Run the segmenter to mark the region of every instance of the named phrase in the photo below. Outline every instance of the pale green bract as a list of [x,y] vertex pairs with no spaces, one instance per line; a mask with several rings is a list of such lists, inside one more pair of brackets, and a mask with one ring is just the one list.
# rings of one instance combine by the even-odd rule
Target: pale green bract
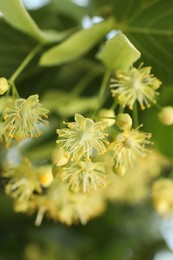
[[110,19],[105,21],[98,24],[93,25],[91,28],[81,30],[75,33],[66,40],[56,46],[52,47],[41,56],[40,63],[41,66],[51,66],[65,64],[63,63],[74,61],[74,60],[79,58],[92,48],[95,45],[110,31],[114,28],[115,24],[113,19]]
[[109,70],[113,71],[118,70],[127,71],[132,64],[137,60],[139,59],[141,55],[140,53],[135,47],[124,34],[120,33],[119,33],[106,42],[105,46],[98,52],[96,56]]

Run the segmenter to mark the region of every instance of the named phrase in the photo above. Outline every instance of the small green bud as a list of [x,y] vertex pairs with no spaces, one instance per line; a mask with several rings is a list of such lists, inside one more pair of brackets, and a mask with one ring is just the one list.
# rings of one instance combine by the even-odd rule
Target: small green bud
[[3,77],[1,78],[0,79],[0,95],[2,95],[9,89],[9,85],[7,79]]
[[162,108],[161,112],[158,114],[159,121],[163,124],[166,125],[173,125],[173,107],[169,106]]
[[54,164],[59,167],[62,166],[66,165],[69,160],[69,158],[65,152],[65,150],[61,147],[54,149],[53,153],[52,154],[52,160],[53,164]]
[[126,172],[126,170],[125,166],[120,166],[118,167],[114,167],[113,170],[114,173],[119,176],[124,176]]
[[115,118],[115,114],[113,110],[109,109],[103,109],[99,111],[99,116],[101,121],[106,122],[108,126],[113,126],[115,123],[115,119],[112,118]]
[[118,127],[122,130],[130,130],[132,126],[132,118],[128,115],[130,114],[125,113],[121,113],[117,115],[117,118],[116,123]]

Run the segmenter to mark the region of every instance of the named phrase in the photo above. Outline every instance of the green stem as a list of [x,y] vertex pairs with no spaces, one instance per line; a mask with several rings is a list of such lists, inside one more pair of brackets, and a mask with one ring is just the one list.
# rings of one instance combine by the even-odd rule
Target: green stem
[[16,79],[25,68],[28,64],[33,58],[36,54],[42,47],[40,44],[36,46],[27,56],[22,62],[16,70],[9,79],[9,83],[14,83],[14,82]]
[[113,110],[115,110],[118,105],[116,102],[114,102],[111,107],[110,109]]
[[79,81],[79,82],[74,88],[73,92],[72,90],[72,95],[77,95],[81,94],[90,83],[97,75],[98,73],[92,71],[88,73]]
[[119,113],[124,113],[124,110],[125,108],[121,106],[119,108]]
[[100,89],[98,97],[98,101],[92,117],[94,117],[97,111],[103,104],[105,99],[105,95],[109,79],[111,75],[111,71],[109,70],[107,70],[104,75]]
[[100,89],[98,99],[98,109],[102,106],[104,102],[104,98],[107,87],[108,82],[111,75],[111,71],[109,70],[107,70],[104,75],[102,83]]
[[138,113],[138,111],[137,102],[134,103],[133,112],[133,116],[134,128],[137,128],[139,124]]
[[156,104],[154,104],[156,108],[160,111],[162,108],[157,102]]
[[19,98],[19,95],[16,87],[14,83],[15,82],[11,82],[11,86],[12,92],[13,97],[18,98]]

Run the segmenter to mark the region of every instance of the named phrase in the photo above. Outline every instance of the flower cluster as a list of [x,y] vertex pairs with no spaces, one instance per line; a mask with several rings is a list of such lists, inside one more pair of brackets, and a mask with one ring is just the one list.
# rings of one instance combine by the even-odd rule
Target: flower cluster
[[93,159],[98,155],[104,154],[107,150],[108,143],[106,129],[107,123],[99,121],[95,122],[89,118],[85,118],[79,114],[75,114],[75,122],[66,123],[68,128],[62,129],[57,129],[58,137],[57,143],[59,144],[60,148],[65,150],[65,156],[70,159],[67,164],[63,167],[57,169],[56,177],[66,183],[69,188],[73,191],[78,191],[89,192],[94,191],[101,190],[105,188],[107,184],[107,176],[105,168],[103,163],[99,162],[94,162]]
[[[74,192],[87,192],[104,190],[108,184],[108,172],[105,164],[102,159],[107,153],[111,153],[110,164],[114,167],[117,174],[122,175],[128,171],[129,167],[132,167],[136,160],[141,157],[145,157],[148,152],[148,148],[146,146],[151,144],[150,140],[151,134],[139,131],[139,127],[135,129],[132,129],[132,118],[127,114],[119,113],[116,118],[116,124],[120,129],[115,137],[108,133],[108,127],[114,127],[112,124],[108,126],[108,117],[106,122],[102,120],[95,123],[92,119],[86,118],[78,114],[75,115],[75,122],[70,123],[66,123],[68,128],[62,129],[58,129],[57,131],[59,138],[57,142],[60,147],[62,154],[62,156],[57,163],[57,167],[55,173],[56,178],[66,183],[70,190]],[[114,139],[111,142],[107,140]],[[62,164],[62,161],[66,162]],[[59,164],[60,160],[61,164]]]
[[[30,161],[26,159],[16,167],[9,168],[2,176],[10,179],[6,187],[6,193],[15,198],[15,210],[19,212],[31,212],[38,211],[36,221],[36,225],[40,225],[44,214],[55,220],[63,222],[70,225],[79,221],[84,224],[91,218],[101,214],[105,209],[105,200],[109,184],[112,180],[112,171],[117,175],[123,175],[129,171],[141,157],[145,157],[148,152],[147,146],[151,144],[150,140],[151,134],[139,131],[141,126],[135,129],[132,128],[133,121],[129,114],[125,113],[120,113],[116,116],[113,110],[99,110],[97,122],[90,118],[86,118],[79,114],[75,114],[75,121],[66,123],[67,128],[57,129],[58,138],[57,143],[57,147],[52,154],[52,161],[53,167],[50,165],[36,167],[32,165]],[[26,99],[20,99],[10,102],[4,111],[4,121],[3,123],[6,134],[10,138],[21,140],[31,137],[35,137],[40,134],[39,125],[43,126],[47,123],[44,119],[47,111],[38,104],[38,96],[36,95]]]
[[69,190],[66,185],[62,183],[57,180],[56,179],[48,189],[46,193],[41,195],[35,194],[32,196],[30,200],[26,201],[17,201],[15,205],[15,210],[18,212],[28,212],[33,213],[36,209],[37,213],[38,211],[35,223],[36,225],[40,225],[42,221],[44,214],[57,221],[60,221],[65,224],[70,225],[74,223],[78,223],[79,221],[83,224],[86,224],[89,219],[101,214],[106,209],[106,205],[105,200],[103,194],[97,193],[89,193],[85,194],[80,192],[76,193]]
[[[101,214],[105,210],[107,200],[129,203],[136,203],[146,198],[149,193],[155,209],[160,215],[165,216],[173,213],[173,180],[167,178],[157,179],[162,168],[170,164],[154,148],[150,151],[152,144],[150,130],[144,130],[151,124],[142,124],[144,109],[149,108],[154,104],[159,110],[156,121],[172,129],[173,121],[173,105],[165,104],[165,108],[156,104],[161,81],[151,73],[151,66],[143,67],[143,62],[137,69],[132,65],[140,55],[139,51],[130,42],[125,35],[120,33],[112,37],[96,56],[104,65],[106,69],[97,95],[91,96],[93,92],[93,85],[86,91],[89,95],[85,97],[85,89],[91,83],[98,82],[103,68],[99,67],[94,70],[94,62],[91,71],[81,71],[83,76],[73,90],[71,85],[63,90],[61,85],[59,89],[44,89],[43,98],[43,105],[39,100],[38,94],[31,95],[27,98],[22,98],[19,94],[16,85],[17,79],[35,55],[41,53],[40,65],[46,65],[45,57],[50,54],[40,50],[48,43],[53,43],[53,38],[38,37],[39,44],[32,50],[9,78],[0,77],[0,143],[1,156],[3,160],[1,166],[0,177],[4,182],[4,192],[14,199],[14,208],[16,212],[37,213],[35,224],[40,225],[45,215],[56,221],[69,225],[80,222],[85,225],[88,220]],[[48,111],[45,107],[49,108],[52,113],[50,131],[44,130],[48,123]],[[70,48],[63,60],[63,51],[59,64],[71,60]],[[116,22],[108,19],[105,32],[113,27]],[[17,159],[11,160],[11,153],[17,150]],[[56,141],[52,142],[51,132],[58,135]],[[46,134],[36,142],[35,139],[44,132]],[[91,41],[84,51],[88,50],[93,46]],[[100,37],[96,37],[93,42],[98,43]],[[55,78],[53,84],[62,81]],[[76,73],[72,80],[72,82],[76,82]],[[47,65],[53,65],[51,58]],[[152,187],[151,194],[148,187]],[[112,56],[114,45],[115,51]],[[67,93],[68,89],[73,91]],[[82,68],[86,70],[88,66]]]
[[[98,108],[93,114],[93,118],[85,117],[78,113],[74,114],[74,121],[70,122],[64,122],[65,127],[57,129],[58,138],[56,142],[57,146],[53,151],[51,157],[46,161],[50,164],[34,166],[29,159],[24,159],[16,166],[7,168],[1,176],[8,179],[5,189],[6,193],[15,199],[15,211],[33,213],[37,210],[37,215],[35,224],[40,225],[45,214],[55,221],[59,221],[68,225],[79,222],[86,224],[88,220],[101,214],[106,209],[106,200],[123,201],[127,203],[135,203],[147,196],[148,192],[148,184],[154,177],[158,175],[161,169],[167,162],[159,155],[154,151],[149,153],[152,142],[150,140],[151,134],[147,132],[141,131],[142,124],[138,126],[136,117],[132,118],[130,114],[122,112],[126,106],[133,110],[134,103],[138,101],[142,109],[149,107],[151,103],[155,103],[155,99],[158,94],[157,90],[161,83],[157,78],[150,74],[151,67],[140,68],[130,68],[128,72],[116,72],[116,79],[112,79],[111,89],[114,100],[113,109]],[[19,142],[28,138],[38,137],[42,132],[43,127],[47,125],[47,116],[48,110],[43,107],[38,98],[38,95],[33,95],[26,99],[7,96],[3,101],[1,97],[0,107],[2,115],[2,121],[0,124],[1,141],[5,141],[7,145],[11,144],[11,140],[16,140]],[[173,185],[163,180],[160,185],[156,182],[153,187],[153,192],[152,196],[156,210],[166,213],[173,207],[172,199],[168,195],[165,189],[169,189]],[[172,125],[172,107],[166,107],[159,113],[159,118],[165,125]],[[3,91],[8,90],[7,82],[2,79],[1,83]],[[121,113],[116,113],[115,107],[119,105]],[[163,202],[166,197],[168,202],[165,206]]]
[[[165,168],[169,166],[169,160],[153,149],[146,157],[142,157],[135,161],[132,167],[128,169],[128,174],[125,174],[122,178],[117,175],[117,168],[110,169],[109,181],[109,185],[107,187],[105,191],[105,195],[109,200],[114,201],[125,202],[129,204],[139,203],[140,201],[144,201],[150,193],[150,182],[159,177],[161,171]],[[154,195],[152,191],[152,196]],[[155,192],[155,196],[157,196],[156,194]]]

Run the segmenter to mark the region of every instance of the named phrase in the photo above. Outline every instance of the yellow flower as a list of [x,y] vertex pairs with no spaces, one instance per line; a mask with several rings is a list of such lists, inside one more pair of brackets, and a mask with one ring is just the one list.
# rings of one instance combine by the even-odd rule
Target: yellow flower
[[133,106],[136,101],[138,101],[142,110],[146,107],[150,107],[152,103],[156,103],[156,97],[158,94],[157,90],[160,86],[161,82],[155,77],[151,74],[150,75],[151,67],[145,67],[137,69],[132,67],[127,73],[125,72],[117,71],[116,75],[117,79],[112,79],[111,82],[111,89],[112,95],[122,107],[126,107],[127,106],[131,109],[133,109]]
[[6,172],[2,175],[5,177],[10,178],[8,183],[5,188],[6,193],[15,198],[19,200],[28,200],[33,193],[36,192],[40,193],[42,190],[41,185],[39,180],[39,176],[36,168],[33,167],[28,159],[24,159],[24,161],[19,165],[18,166],[7,169]]
[[123,203],[133,204],[145,200],[150,194],[150,184],[152,179],[154,179],[160,175],[165,167],[169,167],[170,163],[169,160],[162,155],[157,152],[153,150],[144,158],[139,158],[134,162],[133,166],[126,169],[126,174],[123,176],[119,176],[116,174],[114,174],[114,168],[109,169],[109,176],[110,180],[108,185],[104,191],[106,197],[112,201],[119,201]]
[[106,205],[105,201],[101,193],[95,192],[86,194],[79,192],[75,193],[70,191],[64,183],[60,183],[58,180],[54,180],[52,184],[48,189],[46,193],[43,195],[34,194],[29,201],[24,204],[19,201],[17,201],[15,206],[15,210],[19,212],[27,212],[32,213],[37,209],[37,215],[35,223],[38,227],[40,225],[45,214],[47,215],[55,221],[59,221],[68,225],[71,225],[75,223],[81,222],[82,224],[86,224],[88,220],[101,214],[105,211]]
[[81,193],[74,193],[69,196],[68,201],[64,201],[64,204],[59,213],[59,220],[63,223],[70,225],[80,222],[84,225],[91,219],[102,214],[105,210],[106,209],[106,205],[104,200],[100,194],[96,193],[91,194],[89,193],[85,194]]
[[99,192],[85,193],[86,194],[79,192],[71,192],[71,191],[67,189],[66,185],[63,184],[55,181],[53,185],[50,188],[48,192],[48,196],[50,201],[54,202],[54,205],[56,205],[56,210],[49,212],[49,215],[54,219],[64,223],[68,225],[71,225],[75,223],[81,222],[82,224],[86,224],[88,220],[103,213],[106,207],[105,205],[105,201],[103,197]]
[[102,190],[107,186],[107,175],[105,171],[104,164],[104,163],[99,162],[93,163],[95,162],[79,161],[77,162],[73,162],[68,165],[68,168],[67,166],[63,168],[63,169],[60,173],[60,179],[67,182],[68,186],[69,187],[74,191],[79,191],[88,192]]
[[106,127],[106,123],[100,122],[94,122],[92,119],[86,118],[79,114],[75,114],[75,122],[67,123],[66,123],[68,128],[64,129],[57,129],[57,132],[59,136],[59,140],[57,140],[57,143],[63,143],[63,146],[68,155],[71,156],[72,161],[73,160],[78,160],[83,157],[90,161],[90,157],[94,154],[103,154],[106,152],[106,148],[105,144],[108,143],[106,139],[107,134],[103,131]]
[[15,139],[19,141],[24,140],[28,138],[37,137],[42,133],[42,127],[46,126],[48,122],[44,119],[43,118],[47,118],[47,116],[48,110],[42,107],[42,106],[39,102],[38,95],[33,95],[26,99],[16,99],[6,104],[3,112],[4,124],[3,122],[4,134],[8,136],[7,137],[11,139]]
[[129,165],[131,167],[136,159],[140,157],[145,157],[148,151],[147,147],[145,146],[152,143],[148,140],[151,138],[151,134],[149,133],[142,132],[138,131],[139,127],[141,127],[140,125],[138,128],[129,130],[130,131],[125,131],[117,135],[116,140],[110,144],[110,145],[109,149],[112,150],[113,154],[113,160],[115,160],[115,167],[117,168],[125,166],[128,170]]

